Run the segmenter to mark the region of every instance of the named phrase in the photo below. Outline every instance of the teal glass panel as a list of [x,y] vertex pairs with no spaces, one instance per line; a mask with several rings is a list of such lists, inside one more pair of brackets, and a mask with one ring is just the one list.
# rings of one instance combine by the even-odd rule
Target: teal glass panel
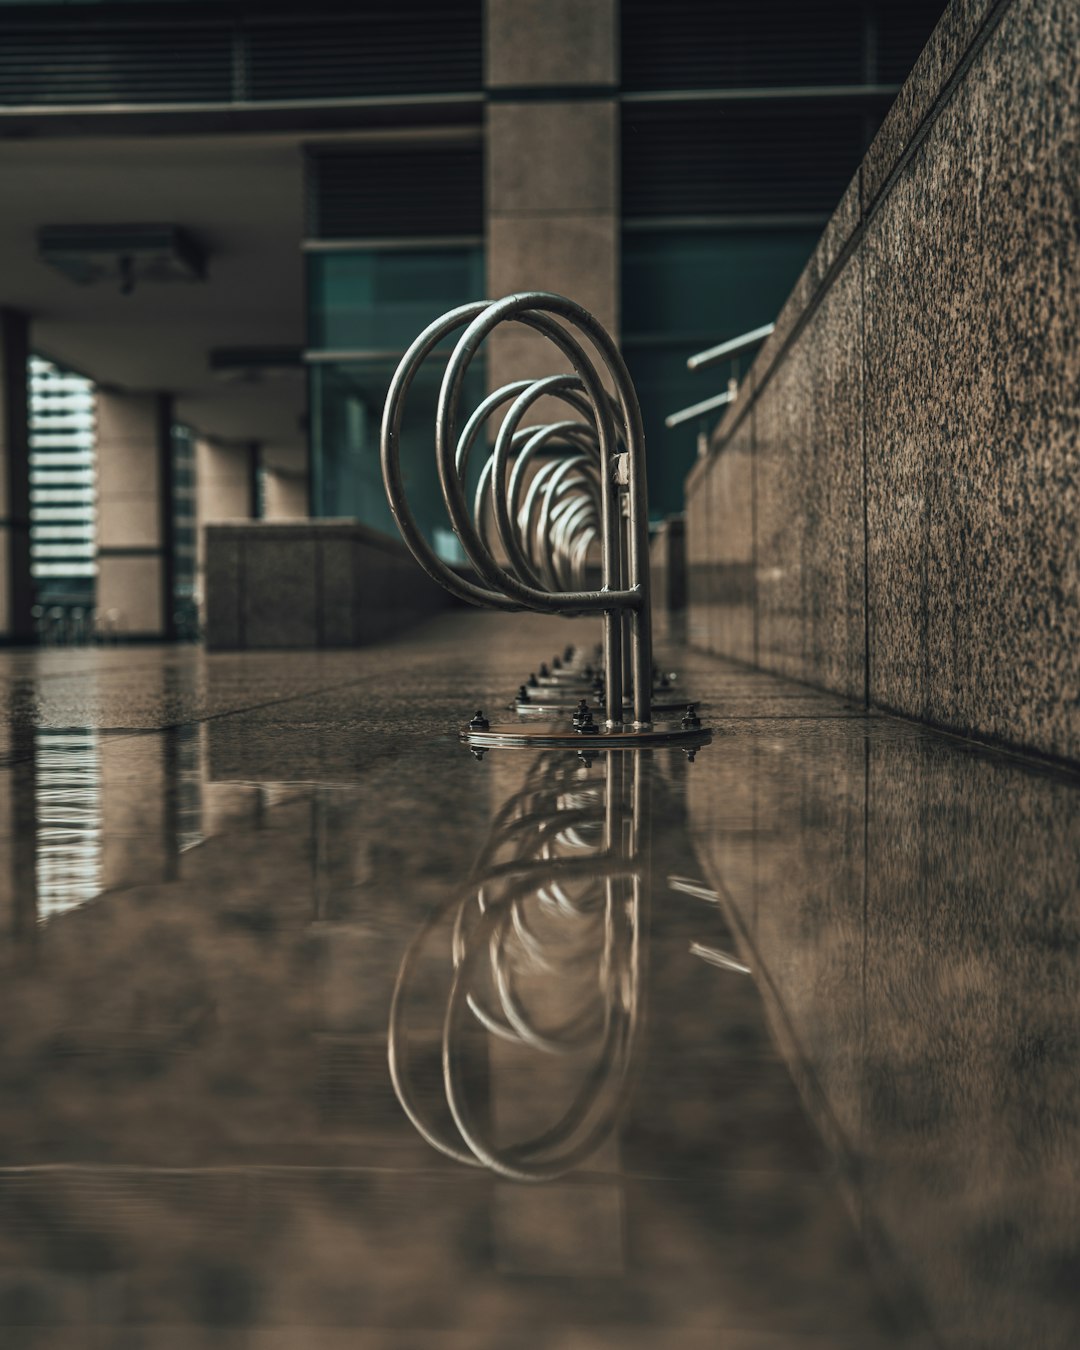
[[[693,230],[624,233],[622,260],[622,334],[626,359],[641,400],[648,447],[650,516],[655,522],[684,508],[683,482],[696,457],[699,423],[691,422],[669,431],[664,425],[666,415],[723,392],[730,375],[744,373],[753,357],[752,351],[738,363],[728,363],[694,374],[685,369],[689,355],[774,320],[817,242],[819,229],[801,227],[713,231]],[[714,426],[719,414],[710,414],[701,425]]]
[[[312,351],[342,353],[342,359],[310,362],[310,393],[313,513],[319,516],[355,518],[375,529],[397,534],[380,477],[379,434],[384,398],[399,356],[427,325],[449,309],[483,297],[483,253],[475,246],[436,249],[360,250],[309,255],[309,341]],[[458,544],[449,527],[438,486],[434,452],[435,408],[446,357],[430,359],[413,384],[402,432],[402,467],[413,511],[428,538],[449,561],[458,559]],[[484,396],[483,365],[479,360],[470,374],[466,393],[470,409]]]
[[310,254],[308,259],[309,347],[320,350],[388,352],[403,351],[423,328],[449,308],[484,296],[483,255],[479,246],[429,250],[365,250]]
[[[352,518],[395,537],[397,533],[382,484],[379,439],[383,404],[395,361],[373,361],[312,364],[310,393],[314,473],[313,491],[315,515]],[[426,537],[447,561],[461,561],[459,547],[449,525],[438,484],[434,439],[436,402],[446,360],[432,359],[420,370],[411,390],[402,427],[401,448],[402,472],[410,506]],[[476,362],[467,377],[463,406],[470,411],[484,396],[483,362]],[[470,500],[481,466],[478,462],[469,465]]]

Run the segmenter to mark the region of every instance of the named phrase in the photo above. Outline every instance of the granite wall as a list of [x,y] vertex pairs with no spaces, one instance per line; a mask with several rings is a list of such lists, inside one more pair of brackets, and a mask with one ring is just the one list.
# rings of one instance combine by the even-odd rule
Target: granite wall
[[663,521],[653,533],[650,543],[650,567],[652,580],[653,607],[670,611],[682,611],[686,605],[686,549],[685,520],[680,516],[673,516]]
[[922,54],[713,439],[712,453],[686,481],[691,640],[706,648],[951,730],[1073,761],[1080,759],[1080,498],[1077,450],[1080,286],[1076,183],[1080,177],[1080,7],[1068,0],[954,0]]
[[376,641],[456,602],[423,572],[403,545],[354,521],[306,520],[283,522],[232,522],[205,526],[205,636],[208,649],[349,647]]

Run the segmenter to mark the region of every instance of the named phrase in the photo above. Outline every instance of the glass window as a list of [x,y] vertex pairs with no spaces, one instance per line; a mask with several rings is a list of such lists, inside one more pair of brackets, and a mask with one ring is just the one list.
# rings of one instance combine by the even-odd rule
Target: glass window
[[[385,533],[397,534],[383,488],[379,455],[379,433],[385,394],[399,357],[422,329],[448,309],[483,296],[483,254],[476,246],[453,249],[363,250],[311,254],[309,260],[310,404],[314,514],[321,516],[354,518]],[[458,561],[456,539],[449,535],[434,459],[434,426],[437,395],[446,361],[432,358],[423,368],[412,389],[402,436],[402,468],[413,512],[426,535],[447,560]],[[483,363],[477,362],[470,374],[467,395],[470,409],[484,396]]]
[[[820,232],[817,227],[627,232],[623,236],[622,275],[623,347],[642,405],[648,448],[650,516],[655,521],[682,510],[684,480],[696,457],[699,425],[692,421],[669,431],[664,425],[666,415],[723,392],[732,369],[728,364],[694,374],[685,369],[689,355],[774,320],[817,242]],[[716,425],[716,414],[706,419],[706,426]],[[743,372],[754,355],[742,360]]]
[[[379,439],[384,397],[396,363],[395,359],[348,362],[318,362],[311,366],[312,444],[318,449],[313,458],[315,473],[313,486],[315,515],[354,518],[375,529],[397,536],[382,482]],[[402,472],[411,509],[426,536],[449,562],[461,560],[455,537],[450,530],[438,482],[434,448],[434,429],[437,398],[445,363],[432,359],[423,367],[412,388],[402,428],[401,451]],[[484,396],[483,364],[475,363],[468,377],[464,401],[470,411]],[[470,492],[479,474],[479,455],[470,468]]]
[[365,250],[309,254],[309,346],[316,349],[385,352],[404,351],[421,329],[449,308],[484,295],[482,251],[476,247],[429,250]]

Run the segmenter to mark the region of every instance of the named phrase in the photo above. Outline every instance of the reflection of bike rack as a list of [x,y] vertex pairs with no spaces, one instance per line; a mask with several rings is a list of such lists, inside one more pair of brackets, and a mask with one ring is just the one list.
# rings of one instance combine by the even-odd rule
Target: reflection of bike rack
[[[471,745],[558,746],[591,736],[608,745],[640,745],[700,739],[698,717],[654,725],[652,652],[644,432],[636,394],[620,352],[602,325],[576,302],[553,294],[532,291],[494,302],[478,301],[449,312],[422,332],[404,356],[389,387],[382,424],[382,468],[389,502],[404,541],[427,573],[455,596],[482,607],[567,615],[602,614],[602,709],[599,723],[592,717],[572,721],[566,713],[547,724],[526,720],[492,727],[479,712],[462,734]],[[399,459],[401,423],[408,392],[419,369],[441,341],[462,329],[442,380],[436,423],[436,464],[449,519],[478,580],[467,579],[447,565],[429,546],[407,504]],[[488,396],[468,418],[461,418],[461,397],[470,364],[493,329],[509,321],[536,330],[558,349],[573,368],[568,373],[512,382]],[[480,435],[497,412],[504,414],[470,508],[465,487],[470,457]],[[541,426],[521,424],[541,398],[563,403],[569,415]],[[588,586],[588,562],[599,550],[601,587]],[[496,542],[508,561],[496,559]]]
[[[419,1133],[437,1150],[467,1165],[482,1165],[513,1179],[539,1181],[563,1174],[592,1154],[614,1129],[631,1092],[634,1054],[643,1017],[648,895],[649,756],[603,752],[603,775],[592,775],[570,755],[540,756],[525,786],[501,810],[469,881],[422,929],[407,949],[396,983],[390,1012],[389,1065],[397,1098]],[[462,1035],[478,1024],[490,1034],[546,1056],[589,1055],[589,1068],[562,1118],[524,1140],[509,1145],[496,1142],[470,1105],[463,1069]],[[441,1124],[418,1101],[409,1077],[406,1009],[420,963],[441,928],[449,939],[452,973],[442,1021],[442,1079],[453,1127]],[[541,979],[564,1013],[558,1026],[541,1026],[519,984],[526,975]],[[594,995],[582,1006],[566,1006],[585,966],[595,969]]]

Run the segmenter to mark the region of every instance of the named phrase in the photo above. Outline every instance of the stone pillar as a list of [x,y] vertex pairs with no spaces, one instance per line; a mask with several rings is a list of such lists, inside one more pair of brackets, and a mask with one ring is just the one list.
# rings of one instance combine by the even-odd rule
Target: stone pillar
[[174,606],[174,514],[172,462],[172,398],[164,393],[123,394],[97,390],[98,530],[98,561],[97,608],[102,617],[114,612],[119,636],[171,640],[175,635]]
[[200,437],[196,443],[196,476],[197,516],[200,527],[206,523],[252,519],[256,513],[255,475],[257,471],[259,448],[257,443],[219,443]]
[[[618,107],[614,96],[618,80],[618,21],[616,0],[487,0],[486,83],[490,99],[487,110],[488,294],[497,297],[527,289],[555,291],[577,300],[617,336],[619,314]],[[566,361],[536,333],[502,328],[487,343],[489,388],[496,388],[516,378],[566,370]],[[539,404],[535,420],[546,420],[547,414]]]
[[264,451],[263,460],[264,504],[264,517],[269,520],[309,518],[310,490],[306,455],[303,450],[291,451],[285,447]]
[[30,496],[28,393],[29,319],[24,313],[0,307],[0,643],[23,643],[33,641],[33,590],[30,567]]
[[260,451],[258,443],[241,444],[215,442],[200,436],[196,443],[196,509],[197,593],[201,604],[205,604],[205,526],[210,523],[254,519],[256,515],[258,458]]

